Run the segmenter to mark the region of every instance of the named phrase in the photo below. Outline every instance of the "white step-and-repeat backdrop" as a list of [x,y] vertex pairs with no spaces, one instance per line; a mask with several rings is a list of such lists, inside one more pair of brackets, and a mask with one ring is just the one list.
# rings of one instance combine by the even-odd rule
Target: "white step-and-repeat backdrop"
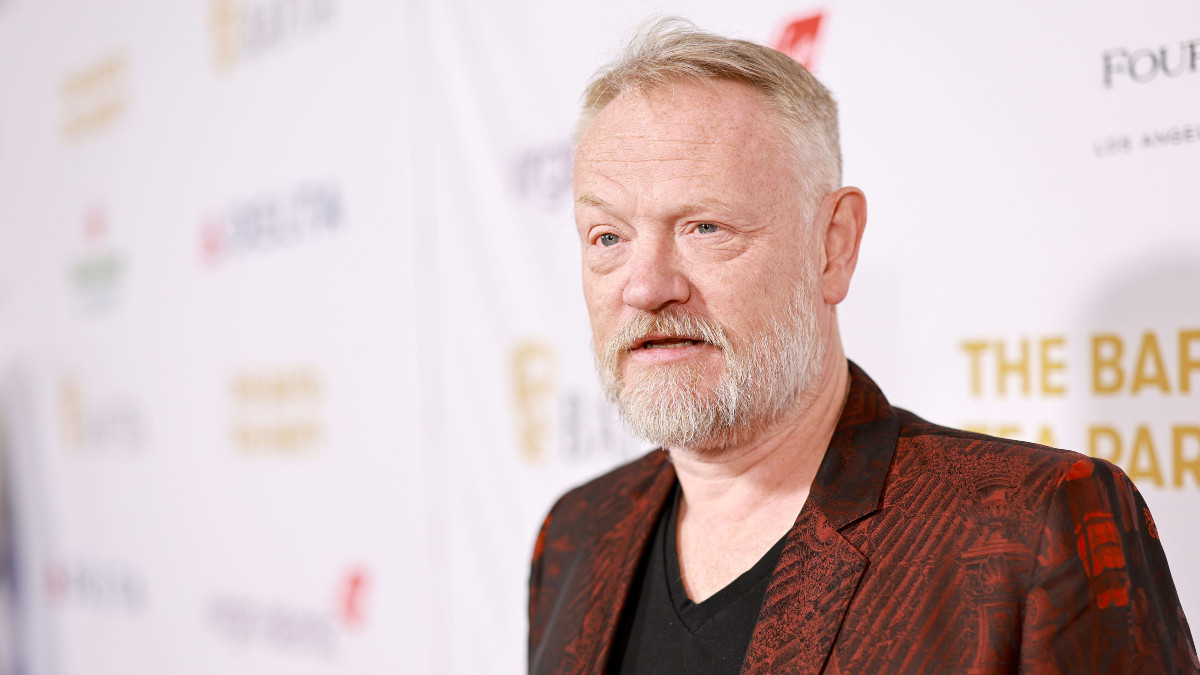
[[583,82],[650,13],[682,13],[709,29],[772,44],[813,67],[841,102],[847,181],[867,192],[871,214],[857,279],[841,314],[848,350],[896,402],[938,422],[1080,450],[1118,462],[1137,483],[1154,511],[1186,611],[1200,623],[1200,138],[1200,4],[1014,0],[987,6],[948,0],[787,2],[634,2],[261,0],[0,1],[0,672],[27,675],[341,673],[516,673],[524,670],[526,563],[541,517],[562,490],[640,453],[595,389],[570,207],[571,130]]

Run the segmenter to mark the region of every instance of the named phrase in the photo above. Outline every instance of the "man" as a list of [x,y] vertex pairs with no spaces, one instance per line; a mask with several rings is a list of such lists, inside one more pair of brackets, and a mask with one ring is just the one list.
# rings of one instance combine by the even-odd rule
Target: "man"
[[552,508],[537,541],[530,583],[530,672],[535,673],[1029,673],[1199,672],[1197,657],[1150,514],[1119,468],[1073,453],[937,427],[888,404],[876,385],[843,355],[836,314],[853,274],[866,217],[865,195],[841,184],[836,108],[827,90],[799,65],[777,52],[667,20],[646,29],[587,89],[575,162],[576,219],[583,250],[583,281],[602,383],[632,430],[663,448],[568,493]]

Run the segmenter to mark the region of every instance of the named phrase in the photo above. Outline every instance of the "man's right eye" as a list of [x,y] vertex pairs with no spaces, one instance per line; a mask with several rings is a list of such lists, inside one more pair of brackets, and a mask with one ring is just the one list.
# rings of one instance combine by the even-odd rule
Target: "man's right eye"
[[607,233],[599,236],[598,240],[600,244],[606,247],[614,245],[620,241],[620,238],[617,234]]

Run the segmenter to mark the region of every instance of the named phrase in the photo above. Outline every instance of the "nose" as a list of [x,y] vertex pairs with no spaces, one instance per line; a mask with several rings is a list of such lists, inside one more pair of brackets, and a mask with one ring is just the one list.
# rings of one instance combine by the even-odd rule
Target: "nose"
[[649,312],[659,311],[669,305],[686,303],[690,295],[690,284],[680,265],[678,250],[671,235],[661,236],[643,236],[634,240],[634,251],[627,263],[629,274],[622,296],[625,304],[636,309]]

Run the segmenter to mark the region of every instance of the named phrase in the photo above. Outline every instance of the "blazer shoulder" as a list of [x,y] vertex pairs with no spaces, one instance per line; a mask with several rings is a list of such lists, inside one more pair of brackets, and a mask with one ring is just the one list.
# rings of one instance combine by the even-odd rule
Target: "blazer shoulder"
[[669,462],[668,454],[659,449],[654,449],[574,488],[565,493],[563,499],[586,498],[613,492],[624,492],[650,480]]
[[601,534],[615,522],[623,519],[635,502],[640,502],[642,497],[652,490],[664,471],[674,471],[667,454],[657,449],[643,455],[568,491],[554,504],[546,518],[544,529],[550,534],[570,531],[576,537],[588,537],[592,534]]
[[899,421],[899,445],[919,448],[927,452],[935,452],[953,456],[977,456],[982,453],[1002,453],[1015,459],[1019,458],[1059,469],[1064,473],[1077,461],[1086,460],[1100,462],[1117,471],[1121,470],[1101,459],[1095,459],[1074,451],[1042,445],[1036,443],[992,436],[980,433],[944,426],[930,422],[904,409],[896,408]]
[[1088,475],[1107,476],[1114,482],[1127,484],[1128,480],[1120,468],[1102,459],[1090,457],[1077,452],[941,426],[927,421],[905,410],[897,409],[900,425],[894,478],[901,481],[912,477],[950,484],[958,488],[957,492],[978,501],[990,494],[1044,512],[1060,485],[1072,475],[1078,475],[1086,465]]

